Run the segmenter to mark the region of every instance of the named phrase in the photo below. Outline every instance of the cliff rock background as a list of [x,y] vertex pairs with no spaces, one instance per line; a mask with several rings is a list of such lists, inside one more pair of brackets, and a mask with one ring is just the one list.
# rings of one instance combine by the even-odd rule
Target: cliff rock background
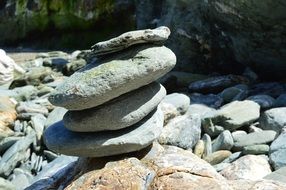
[[176,53],[178,59],[177,70],[181,70],[196,73],[210,73],[214,71],[222,73],[241,73],[245,67],[251,67],[263,79],[283,79],[286,68],[286,3],[282,0],[273,1],[269,0],[258,1],[254,0],[173,0],[72,0],[66,1],[60,0],[1,0],[0,5],[0,46],[25,46],[49,49],[67,48],[72,50],[77,49],[88,49],[93,42],[109,38],[136,28],[152,28],[162,25],[168,26],[173,31],[167,45]]

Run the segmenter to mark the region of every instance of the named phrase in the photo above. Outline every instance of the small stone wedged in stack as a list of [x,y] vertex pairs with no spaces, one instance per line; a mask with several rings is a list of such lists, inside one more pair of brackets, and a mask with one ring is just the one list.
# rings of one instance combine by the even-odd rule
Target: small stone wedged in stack
[[171,33],[167,27],[160,27],[153,30],[147,30],[133,31],[123,34],[116,38],[103,42],[97,43],[91,52],[92,56],[105,55],[96,62],[88,65],[71,76],[63,83],[57,87],[55,92],[50,95],[49,99],[52,104],[64,107],[69,110],[65,115],[62,121],[54,124],[45,131],[44,140],[48,148],[56,152],[69,155],[89,157],[100,157],[121,154],[140,150],[146,147],[159,137],[162,129],[164,117],[162,111],[157,107],[166,94],[165,88],[155,81],[170,71],[176,65],[176,56],[172,51],[162,45]]

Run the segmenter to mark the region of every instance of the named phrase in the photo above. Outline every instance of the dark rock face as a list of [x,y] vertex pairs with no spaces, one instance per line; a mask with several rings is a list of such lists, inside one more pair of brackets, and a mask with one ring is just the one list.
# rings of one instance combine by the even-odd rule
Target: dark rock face
[[[142,28],[160,25],[168,26],[172,32],[171,38],[169,41],[169,47],[174,51],[178,58],[178,68],[187,71],[203,71],[215,68],[224,72],[235,71],[239,72],[244,65],[248,65],[265,78],[281,78],[286,70],[285,62],[286,58],[285,32],[286,14],[285,10],[286,6],[283,0],[279,0],[274,2],[270,0],[260,1],[211,0],[201,1],[189,0],[191,1],[179,0],[174,1],[164,0],[157,2],[162,6],[152,3],[152,0],[146,0],[137,4],[137,24],[139,28]],[[146,16],[146,10],[151,13]]]
[[98,0],[78,0],[72,1],[54,0],[50,1],[42,0],[19,0],[11,1],[1,0],[0,5],[0,17],[6,19],[0,19],[0,45],[15,43],[24,38],[28,41],[35,41],[31,44],[42,43],[43,38],[48,39],[45,48],[65,47],[70,48],[88,48],[91,42],[99,41],[121,33],[125,31],[134,29],[136,24],[138,29],[153,28],[164,25],[170,27],[172,34],[166,45],[174,51],[178,58],[177,70],[182,70],[187,72],[206,73],[213,71],[236,74],[241,73],[245,66],[248,66],[258,73],[260,78],[269,79],[281,79],[286,70],[286,26],[286,6],[283,0],[246,1],[238,0],[206,0],[202,1],[192,0]]
[[[62,48],[69,48],[74,47],[81,48],[86,48],[91,45],[90,43],[106,38],[111,34],[114,35],[135,28],[135,24],[133,15],[134,11],[134,5],[131,0],[99,0],[95,1],[89,0],[70,0],[66,1],[60,0],[53,0],[49,1],[45,0],[17,0],[15,1],[1,1],[0,6],[0,17],[6,19],[0,19],[0,44],[11,44],[26,41],[33,41],[33,44],[39,43],[46,48],[53,48],[57,47],[55,44]],[[75,40],[76,36],[81,36],[80,40]],[[41,44],[43,39],[47,43]],[[122,18],[120,22],[118,22],[118,18]],[[99,35],[94,35],[95,31]]]

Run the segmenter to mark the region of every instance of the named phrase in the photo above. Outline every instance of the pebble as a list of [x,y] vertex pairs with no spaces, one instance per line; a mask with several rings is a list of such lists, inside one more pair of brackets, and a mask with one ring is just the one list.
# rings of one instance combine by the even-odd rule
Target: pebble
[[212,149],[212,143],[211,138],[208,134],[204,134],[202,137],[202,141],[204,142],[204,152],[202,156],[204,158],[208,156],[213,152]]
[[231,150],[231,149],[233,146],[234,142],[231,134],[230,131],[226,130],[222,132],[212,143],[212,151],[214,152],[220,150]]
[[215,152],[214,152],[211,154],[203,158],[206,161],[212,165],[215,165],[220,163],[231,155],[231,152],[227,150],[220,150]]
[[240,157],[242,156],[242,152],[236,152],[232,153],[229,157],[222,161],[222,163],[231,163],[236,160]]
[[249,91],[249,94],[250,96],[262,94],[272,96],[270,97],[276,98],[282,94],[285,94],[286,92],[286,87],[284,85],[277,82],[268,82],[264,83],[260,83],[253,85]]
[[21,102],[17,105],[16,110],[18,114],[25,113],[33,113],[30,115],[34,114],[36,114],[40,113],[38,114],[48,115],[49,111],[48,110],[45,106],[40,105],[30,101],[28,102]]
[[259,120],[260,126],[262,129],[267,130],[274,130],[278,133],[280,133],[283,127],[286,126],[286,116],[285,118],[286,112],[286,107],[282,107],[280,108],[275,108],[265,111],[261,116]]
[[218,108],[222,105],[223,101],[223,99],[218,95],[213,94],[209,94],[205,95],[197,93],[194,93],[190,94],[191,105],[192,104],[201,104],[214,108]]
[[286,166],[286,142],[286,132],[285,128],[283,128],[282,133],[271,143],[270,148],[270,162],[275,169],[276,170],[282,167]]
[[63,118],[63,117],[67,111],[67,109],[60,107],[56,107],[53,109],[54,110],[50,112],[46,120],[45,125],[46,128],[57,122],[61,121]]
[[255,102],[260,105],[261,109],[268,109],[272,108],[275,104],[275,99],[268,95],[253,95],[255,96],[251,96],[246,99],[249,100],[250,100]]
[[0,161],[0,175],[3,175],[8,176],[13,170],[18,163],[26,159],[26,152],[32,143],[35,137],[35,133],[33,132],[30,133],[30,134],[25,137],[24,137],[18,141],[14,144],[5,152]]
[[279,181],[283,183],[286,183],[286,167],[283,167],[265,176],[264,179]]
[[204,153],[204,147],[205,149],[204,141],[203,140],[199,140],[195,146],[194,149],[194,154],[198,156],[199,158],[203,158],[202,157]]
[[280,149],[276,151],[271,153],[269,159],[270,157],[270,162],[274,169],[276,170],[282,167],[286,166],[286,149]]
[[286,94],[282,94],[278,97],[277,98],[275,101],[275,107],[286,107]]
[[233,132],[232,131],[232,136],[234,141],[236,141],[242,136],[244,136],[248,134],[244,131],[242,130],[238,130]]
[[190,99],[187,95],[180,93],[171,93],[173,94],[169,94],[162,100],[161,104],[169,104],[173,106],[180,114],[181,115],[185,114],[187,112],[190,105]]
[[194,82],[189,85],[189,89],[191,92],[208,93],[218,93],[225,89],[225,88],[233,86],[240,83],[247,83],[248,81],[249,80],[245,77],[236,75],[227,75],[223,76],[213,77],[203,80]]
[[253,180],[260,180],[267,175],[271,173],[271,169],[269,164],[268,161],[263,158],[259,156],[253,155],[246,155],[233,162],[232,164],[221,171],[220,174],[224,176],[226,179],[231,180],[238,180],[242,179]]
[[242,152],[245,155],[250,154],[254,155],[263,154],[268,154],[269,150],[269,145],[263,144],[255,144],[257,145],[252,145],[243,147]]
[[184,116],[179,116],[173,119],[165,126],[164,127],[162,132],[159,138],[159,142],[162,144],[177,146],[181,148],[187,149],[191,149],[196,145],[200,138],[201,134],[201,121],[199,117],[198,116],[182,115]]
[[224,89],[219,95],[220,95],[225,103],[228,103],[232,101],[240,101],[246,98],[247,96],[248,90],[248,86],[243,84],[239,84],[241,85],[238,85]]
[[9,136],[11,137],[7,137],[0,141],[0,153],[3,153],[9,148],[16,142],[22,138],[23,137]]
[[42,137],[44,130],[44,125],[46,121],[46,117],[41,114],[37,114],[37,115],[31,117],[31,124],[36,133],[37,140],[40,141]]
[[250,133],[244,136],[241,136],[235,139],[234,146],[235,149],[240,150],[244,147],[247,146],[260,144],[264,144],[272,142],[276,137],[277,133],[275,131],[267,130],[265,131],[263,131]]
[[188,109],[186,113],[186,115],[197,115],[202,119],[209,115],[211,115],[211,113],[215,112],[215,109],[209,107],[205,105],[199,104],[191,104]]

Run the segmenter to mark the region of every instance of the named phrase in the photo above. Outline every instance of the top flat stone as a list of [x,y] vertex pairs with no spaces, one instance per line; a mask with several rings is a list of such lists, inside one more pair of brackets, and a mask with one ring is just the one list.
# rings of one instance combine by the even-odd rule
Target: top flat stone
[[96,67],[94,64],[89,64],[84,68],[75,73],[56,88],[56,90],[50,95],[49,100],[53,105],[64,107],[70,110],[79,110],[91,108],[102,104],[121,95],[146,85],[156,80],[171,70],[176,65],[176,56],[171,50],[163,46],[154,46],[140,46],[124,51],[120,54],[114,55],[100,61],[102,64]]
[[168,27],[163,26],[152,30],[150,29],[132,31],[125,33],[124,33],[117,37],[111,39],[107,41],[100,42],[92,46],[92,54],[96,56],[97,55],[102,55],[111,53],[119,51],[127,48],[131,46],[136,44],[149,43],[163,44],[168,38],[170,34],[170,31]]

